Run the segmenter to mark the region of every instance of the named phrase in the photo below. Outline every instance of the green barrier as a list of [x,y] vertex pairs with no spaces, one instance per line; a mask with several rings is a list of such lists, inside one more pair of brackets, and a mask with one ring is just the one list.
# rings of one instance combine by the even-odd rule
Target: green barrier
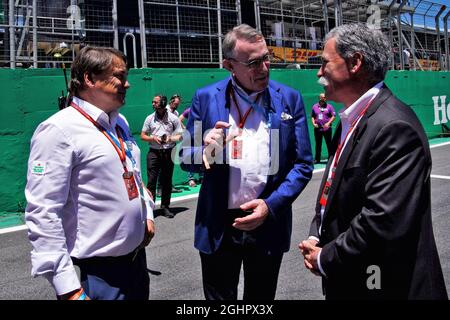
[[[66,89],[62,69],[0,69],[0,84],[2,88],[2,96],[0,124],[0,143],[3,149],[0,165],[0,174],[3,182],[0,186],[0,227],[18,224],[23,219],[21,214],[26,204],[24,193],[30,139],[37,125],[58,110],[57,97]],[[142,152],[141,161],[145,183],[147,179],[145,172],[148,146],[140,140],[140,133],[145,117],[153,112],[151,101],[155,94],[162,93],[169,97],[174,93],[181,94],[183,100],[179,109],[180,113],[190,105],[190,101],[196,89],[225,78],[229,75],[228,71],[216,69],[131,69],[129,76],[131,87],[127,93],[126,104],[120,111],[128,118],[130,126]],[[399,71],[392,71],[387,74],[386,83],[399,98],[411,106],[419,117],[429,137],[435,137],[442,134],[442,124],[447,125],[450,118],[450,73],[445,72]],[[271,73],[271,78],[299,90],[303,94],[310,132],[311,144],[315,149],[312,125],[310,121],[311,106],[318,101],[318,94],[323,90],[317,83],[316,70],[291,70],[273,69]],[[175,185],[186,182],[188,174],[176,166],[173,179]],[[325,142],[323,144],[322,156],[326,154]],[[342,107],[331,102],[337,111]],[[339,121],[334,121],[334,129]]]

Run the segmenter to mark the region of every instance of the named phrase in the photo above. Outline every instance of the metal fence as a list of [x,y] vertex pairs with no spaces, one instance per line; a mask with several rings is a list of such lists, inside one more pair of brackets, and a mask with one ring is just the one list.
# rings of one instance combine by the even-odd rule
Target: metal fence
[[[224,34],[234,26],[242,22],[241,0],[135,0],[119,3],[135,17],[132,27],[118,24],[117,0],[0,0],[0,67],[55,67],[63,62],[70,63],[79,49],[84,45],[111,46],[126,51],[132,48],[135,54],[127,53],[135,67],[201,64],[221,66],[222,56],[221,47]],[[282,67],[292,64],[305,68],[320,66],[324,35],[334,26],[350,22],[370,22],[372,18],[389,37],[392,48],[392,69],[450,70],[447,20],[450,16],[450,10],[441,4],[426,0],[243,0],[254,5],[255,26],[263,32],[274,58],[273,65]],[[130,36],[133,42],[133,47],[128,42]]]
[[101,46],[114,46],[113,9],[113,1],[105,0],[86,1],[82,0],[0,0],[0,64],[14,68],[15,66],[54,67],[63,62],[68,62],[72,61],[77,51],[84,45],[89,44]]
[[282,65],[293,64],[303,67],[318,67],[321,63],[320,55],[323,48],[324,35],[335,26],[353,22],[364,22],[381,29],[389,38],[392,49],[391,69],[450,70],[450,65],[444,63],[449,60],[448,51],[447,20],[450,16],[450,11],[444,5],[426,0],[386,0],[382,1],[370,0],[254,0],[255,6],[256,25],[263,33],[274,56],[273,63]]
[[257,18],[257,26],[266,37],[269,48],[274,58],[272,62],[275,64],[298,63],[304,65],[314,65],[319,63],[318,61],[314,62],[314,57],[319,54],[323,44],[323,37],[325,33],[325,21],[323,13],[322,4],[318,1],[306,0],[284,1],[255,0],[255,15]]
[[147,63],[213,63],[217,64],[221,62],[221,44],[223,36],[229,29],[240,23],[239,8],[239,1],[233,0],[159,0],[157,1],[144,1],[145,44],[146,43]]

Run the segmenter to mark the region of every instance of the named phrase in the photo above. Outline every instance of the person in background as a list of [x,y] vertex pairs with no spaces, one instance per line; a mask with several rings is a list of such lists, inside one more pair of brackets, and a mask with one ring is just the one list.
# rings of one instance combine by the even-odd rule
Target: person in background
[[403,56],[404,70],[410,70],[410,62],[411,54],[408,48],[405,48],[403,51]]
[[172,157],[172,151],[175,146],[176,142],[180,141],[182,131],[180,122],[176,116],[167,110],[166,106],[167,98],[163,95],[155,95],[152,101],[152,105],[155,112],[150,115],[145,119],[141,133],[141,140],[149,143],[149,150],[147,156],[147,169],[148,181],[147,186],[151,193],[154,195],[158,179],[161,183],[161,209],[167,218],[173,218],[174,216],[170,209],[170,205],[174,164]]
[[[184,124],[184,121],[189,119],[189,115],[191,110],[191,108],[189,107],[185,109],[179,117],[180,122],[183,129],[187,129],[186,128]],[[194,173],[192,172],[188,172],[188,185],[193,188],[197,186],[197,184],[194,177]],[[203,179],[203,172],[200,172],[198,181],[200,184]]]
[[[70,106],[56,113],[37,127],[31,140],[31,144],[25,193],[27,201],[25,216],[29,238],[33,247],[31,254],[32,266],[32,276],[44,276],[55,289],[58,299],[80,300],[93,299],[121,300],[138,299],[147,300],[149,296],[149,279],[144,247],[149,243],[154,234],[153,203],[142,182],[140,166],[140,151],[130,131],[127,121],[119,112],[119,108],[124,104],[126,91],[130,86],[127,79],[126,57],[120,52],[112,48],[84,47],[72,63],[71,72],[70,91],[72,98]],[[74,265],[79,266],[81,281],[77,276]]]
[[180,122],[182,127],[182,129],[186,129],[186,127],[184,123],[184,121],[189,119],[190,111],[191,111],[191,107],[189,107],[185,109],[179,117]]
[[321,159],[322,139],[323,137],[326,143],[328,155],[330,154],[330,150],[332,134],[332,127],[331,127],[336,115],[333,106],[327,103],[325,94],[321,93],[319,96],[319,102],[313,105],[311,113],[311,120],[314,127],[315,145],[315,158],[314,163],[320,163]]
[[227,33],[223,42],[224,66],[232,76],[197,91],[194,96],[180,153],[182,169],[189,172],[199,172],[204,169],[204,177],[199,195],[195,223],[195,246],[200,253],[204,294],[207,300],[236,300],[241,266],[244,270],[244,300],[271,300],[275,298],[279,271],[284,252],[289,251],[292,222],[292,203],[311,179],[313,167],[311,149],[303,100],[299,92],[280,83],[269,80],[270,55],[262,33],[243,23]]
[[333,139],[332,150],[319,191],[315,215],[311,224],[309,238],[299,244],[306,268],[322,277],[325,299],[402,299],[448,299],[432,226],[430,186],[431,158],[427,137],[421,124],[413,110],[393,95],[384,82],[390,62],[389,42],[384,34],[361,23],[354,23],[340,26],[330,31],[325,40],[322,65],[317,74],[328,98],[345,106],[339,113],[341,122]]
[[[177,110],[182,100],[180,95],[176,94],[174,94],[170,99],[168,105],[167,103],[166,109],[173,114],[178,117],[179,116],[179,112]],[[156,195],[161,198],[161,189],[162,191],[161,185],[161,181],[159,178],[157,184]],[[178,193],[183,191],[174,187],[176,186],[172,186],[171,194],[172,193]]]
[[170,98],[169,103],[166,107],[168,111],[172,113],[176,116],[179,117],[179,113],[177,110],[177,109],[181,103],[182,100],[180,95],[176,94],[175,94]]

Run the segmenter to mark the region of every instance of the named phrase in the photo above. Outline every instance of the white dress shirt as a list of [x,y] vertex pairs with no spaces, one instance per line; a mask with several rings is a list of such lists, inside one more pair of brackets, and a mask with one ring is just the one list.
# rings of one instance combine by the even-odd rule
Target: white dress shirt
[[[54,287],[58,295],[80,288],[80,284],[70,257],[85,258],[96,256],[121,256],[131,252],[143,241],[146,219],[153,219],[153,203],[145,202],[142,194],[130,202],[123,178],[124,169],[117,152],[109,140],[87,119],[72,106],[60,111],[39,125],[32,138],[25,193],[27,201],[25,216],[29,237],[33,247],[31,254],[33,276],[44,275]],[[116,123],[126,132],[125,148],[129,150],[136,162],[134,166],[127,155],[126,161],[127,169],[140,176],[140,150],[132,137],[125,118],[114,111],[109,115],[93,105],[75,97],[74,102],[89,115],[117,138]]]
[[[230,167],[228,208],[233,209],[238,208],[244,203],[258,198],[266,185],[270,167],[270,134],[265,115],[260,111],[254,109],[249,113],[242,132],[242,159],[232,159],[231,154],[232,150],[230,141],[227,147],[227,157]],[[235,97],[239,106],[241,114],[243,118],[249,108],[252,108],[248,101],[254,102],[259,93],[256,92],[249,95],[237,85],[233,78],[232,83],[235,90],[239,90],[239,94],[235,92]],[[239,125],[239,114],[233,99],[230,99],[230,109],[229,122],[231,126],[229,130],[233,131],[238,129]],[[264,100],[261,94],[257,102],[261,108]]]
[[[339,110],[339,114],[342,128],[340,141],[344,143],[340,154],[342,155],[346,146],[352,135],[353,131],[349,133],[352,123],[356,121],[355,126],[357,126],[362,117],[359,117],[360,114],[364,109],[378,94],[383,84],[383,81],[378,83],[370,89],[351,105],[347,108]],[[319,229],[319,234],[321,233],[323,217],[325,208],[324,206],[321,206],[321,223]],[[325,276],[325,274],[320,263],[320,252],[318,255],[318,265],[321,273]],[[331,176],[332,172],[331,167],[328,173],[328,180]],[[335,160],[334,157],[332,161],[332,167]]]

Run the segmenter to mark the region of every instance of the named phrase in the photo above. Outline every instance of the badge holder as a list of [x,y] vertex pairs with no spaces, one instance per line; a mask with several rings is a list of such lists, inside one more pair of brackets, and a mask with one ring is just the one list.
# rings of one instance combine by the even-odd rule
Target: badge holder
[[233,159],[242,159],[243,144],[243,140],[241,135],[239,135],[232,140],[232,144],[231,157]]
[[126,170],[123,174],[123,177],[127,191],[129,199],[130,200],[132,200],[138,197],[139,193],[138,188],[137,188],[133,172],[130,172]]

